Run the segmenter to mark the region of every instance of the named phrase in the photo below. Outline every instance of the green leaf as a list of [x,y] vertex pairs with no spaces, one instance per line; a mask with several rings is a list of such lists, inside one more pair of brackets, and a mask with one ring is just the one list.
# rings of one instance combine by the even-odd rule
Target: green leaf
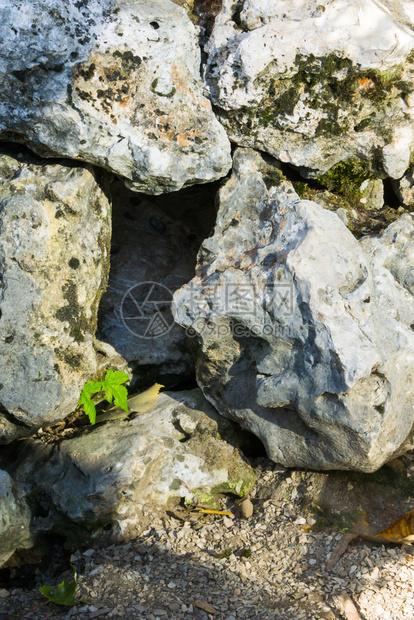
[[89,417],[90,423],[92,425],[94,425],[96,421],[96,409],[95,405],[91,399],[90,398],[83,403],[84,407],[85,414]]
[[78,402],[78,407],[83,405],[85,413],[89,418],[91,424],[94,425],[96,421],[96,410],[95,405],[91,399],[90,395],[85,389],[86,385],[84,389],[83,389]]
[[129,380],[129,376],[124,372],[108,369],[104,381],[88,381],[85,385],[82,391],[78,402],[78,406],[83,406],[85,413],[89,418],[91,425],[96,424],[96,410],[95,405],[91,398],[91,394],[103,391],[106,400],[111,404],[114,400],[114,404],[129,413],[127,399],[128,393],[126,387],[121,384]]
[[82,391],[83,392],[90,394],[96,393],[100,392],[103,388],[103,382],[100,381],[96,382],[92,381],[88,381],[85,385]]
[[120,407],[125,411],[129,413],[127,399],[128,393],[126,388],[122,384],[130,379],[126,373],[109,369],[106,374],[104,382],[105,397],[111,404],[114,399],[114,405]]
[[114,385],[121,385],[129,380],[129,378],[128,374],[120,371],[115,371],[111,369],[108,369],[108,370],[105,377],[105,383],[109,385],[109,384]]
[[44,585],[40,587],[40,592],[50,601],[57,604],[70,607],[75,605],[78,603],[73,598],[76,589],[77,581],[77,575],[75,567],[71,564],[74,579],[72,583],[64,579],[57,587]]

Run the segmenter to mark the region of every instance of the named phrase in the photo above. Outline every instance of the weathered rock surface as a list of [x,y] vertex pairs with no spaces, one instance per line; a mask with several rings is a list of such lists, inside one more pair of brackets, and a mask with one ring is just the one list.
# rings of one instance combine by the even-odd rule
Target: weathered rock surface
[[300,200],[290,183],[282,180],[277,186],[278,172],[253,151],[238,150],[235,157],[233,176],[220,192],[220,206],[214,235],[205,241],[200,251],[196,278],[175,294],[175,318],[193,337],[199,383],[207,397],[223,415],[237,420],[262,440],[271,459],[286,465],[325,469],[334,468],[373,471],[391,458],[412,446],[411,430],[414,422],[414,319],[413,274],[414,220],[409,214],[388,227],[382,236],[358,242],[337,215],[310,201]]
[[414,108],[413,65],[414,33],[412,29],[412,2],[382,2],[375,0],[329,0],[321,4],[318,0],[305,0],[264,2],[260,0],[224,1],[206,49],[208,57],[205,73],[207,88],[218,115],[229,135],[237,144],[262,150],[281,160],[302,168],[305,175],[318,176],[340,161],[357,158],[372,165],[378,174],[400,179],[408,167],[414,144],[413,120]]
[[184,9],[166,0],[85,0],[81,2],[54,0],[34,4],[31,0],[0,0],[2,23],[0,33],[0,77],[2,84],[0,99],[0,137],[23,141],[39,154],[67,156],[102,166],[124,177],[135,190],[153,194],[177,190],[186,185],[211,181],[224,176],[230,167],[230,146],[224,130],[214,116],[210,103],[201,95],[200,56],[195,30]]
[[76,524],[80,529],[88,527],[97,538],[108,536],[114,540],[126,539],[135,535],[145,523],[142,518],[142,508],[153,506],[153,513],[165,507],[169,500],[181,497],[192,501],[196,495],[200,502],[211,502],[216,493],[229,492],[239,496],[249,491],[254,481],[254,471],[233,446],[219,437],[222,436],[231,441],[237,436],[234,427],[224,424],[222,419],[201,394],[199,389],[186,392],[162,393],[153,408],[129,421],[114,421],[100,425],[75,438],[64,440],[57,445],[47,445],[31,438],[21,454],[22,463],[13,474],[16,481],[23,486],[34,505],[41,498],[44,517],[33,524],[42,532],[48,527],[56,530],[63,529],[69,539],[72,526],[76,540]]
[[186,339],[184,329],[174,323],[171,311],[172,294],[194,276],[197,253],[202,242],[210,233],[214,225],[216,184],[188,188],[172,194],[153,197],[138,195],[126,189],[122,182],[116,182],[111,191],[113,198],[113,225],[111,267],[108,288],[101,301],[99,313],[99,339],[111,344],[128,362],[140,387],[147,387],[147,383],[159,382],[168,387],[194,374],[194,363],[186,345]]
[[18,436],[31,434],[41,426],[61,419],[75,408],[82,387],[98,368],[94,342],[99,300],[106,283],[109,265],[110,223],[111,209],[104,190],[104,180],[87,166],[66,161],[44,161],[19,148],[10,156],[3,147],[0,154],[0,377],[0,443],[7,443]]
[[10,476],[4,471],[0,470],[0,567],[2,567],[13,554],[17,550],[31,547],[33,543],[32,537],[30,532],[31,514],[29,509],[24,500],[20,495],[15,486]]

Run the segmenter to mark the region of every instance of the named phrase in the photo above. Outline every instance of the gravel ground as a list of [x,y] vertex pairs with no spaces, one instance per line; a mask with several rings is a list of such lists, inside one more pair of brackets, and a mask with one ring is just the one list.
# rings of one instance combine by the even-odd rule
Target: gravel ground
[[50,618],[119,618],[156,620],[185,618],[234,620],[241,619],[315,620],[345,618],[349,620],[411,620],[414,616],[414,548],[410,545],[378,545],[355,539],[331,572],[326,572],[326,563],[343,532],[359,522],[368,523],[373,532],[378,532],[414,506],[414,455],[405,455],[393,469],[385,468],[372,475],[331,472],[324,473],[287,470],[264,459],[254,461],[259,477],[250,499],[254,509],[252,517],[243,518],[238,507],[228,498],[223,499],[223,508],[232,509],[236,516],[200,515],[178,510],[154,518],[152,526],[131,542],[102,549],[87,549],[59,559],[55,557],[47,566],[26,569],[24,584],[15,585],[25,570],[2,571],[0,582],[0,620],[20,616],[45,601],[39,591],[40,584],[52,585],[70,577],[69,560],[75,565],[79,574],[76,595],[83,602],[70,609],[49,604],[25,616],[31,620]]

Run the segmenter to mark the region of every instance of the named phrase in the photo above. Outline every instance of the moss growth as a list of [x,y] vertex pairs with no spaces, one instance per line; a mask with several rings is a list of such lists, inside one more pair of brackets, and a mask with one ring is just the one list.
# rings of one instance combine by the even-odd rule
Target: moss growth
[[233,556],[233,549],[230,547],[229,547],[217,554],[217,558],[220,559],[227,559],[231,557],[232,554]]
[[[302,99],[307,107],[325,113],[316,130],[316,135],[329,135],[349,130],[355,121],[356,132],[360,132],[376,123],[376,114],[371,111],[363,117],[363,110],[370,106],[384,107],[390,99],[412,92],[414,87],[411,83],[402,79],[403,72],[402,67],[397,66],[385,72],[374,70],[360,70],[350,59],[331,54],[325,57],[305,56],[298,54],[295,59],[297,71],[292,77],[279,79],[272,77],[278,70],[276,63],[271,63],[257,79],[255,85],[266,90],[268,94],[257,108],[243,108],[233,115],[236,121],[243,123],[245,134],[253,134],[257,126],[272,126],[284,130],[287,117],[291,117],[298,102]],[[235,79],[234,89],[238,88],[239,84]],[[353,114],[343,114],[344,110]],[[359,110],[360,114],[355,114],[355,110]]]
[[358,133],[363,131],[372,125],[374,120],[375,116],[376,115],[372,114],[367,117],[363,119],[358,123],[354,126],[354,131]]
[[282,181],[286,179],[285,175],[277,168],[271,169],[269,166],[263,174],[263,179],[268,190],[272,187],[278,187]]
[[[347,228],[358,238],[364,235],[380,233],[383,230],[391,223],[395,221],[404,213],[410,212],[401,206],[397,209],[387,204],[378,209],[371,207],[368,201],[367,205],[360,200],[364,197],[364,192],[361,192],[358,185],[358,192],[344,195],[339,192],[342,184],[342,192],[346,184],[345,176],[339,177],[339,184],[334,188],[332,184],[333,193],[324,188],[320,182],[320,179],[316,180],[303,181],[293,180],[292,183],[297,193],[301,199],[314,201],[329,210],[336,211],[341,208],[347,215]],[[356,178],[359,182],[362,178],[357,175]],[[365,191],[369,196],[369,186]],[[358,160],[353,160],[359,163]]]
[[83,309],[78,302],[76,283],[70,280],[63,285],[62,290],[64,299],[67,301],[67,305],[58,308],[54,315],[60,321],[69,323],[69,334],[78,344],[85,341],[84,334],[90,332],[94,333],[96,327],[91,321],[86,318]]
[[87,91],[83,91],[77,87],[75,88],[77,95],[78,93],[79,98],[85,101],[93,102],[93,97],[90,92],[89,94]]
[[134,53],[130,50],[123,52],[117,50],[112,53],[114,58],[119,58],[121,61],[122,70],[127,71],[132,70],[138,68],[142,62],[142,60],[139,56],[132,54]]
[[360,196],[360,187],[364,180],[373,176],[372,170],[368,164],[356,159],[351,159],[346,161],[341,161],[317,179],[321,186],[325,187],[332,192],[337,192],[353,200],[356,195]]
[[157,78],[155,79],[154,79],[151,85],[151,92],[159,96],[168,98],[172,98],[176,92],[176,88],[174,87],[173,86],[169,93],[164,93],[157,90],[158,82],[159,84],[159,79]]
[[250,548],[246,548],[242,550],[240,554],[240,557],[245,558],[249,558],[251,556],[252,552]]
[[83,69],[79,69],[79,75],[84,78],[83,79],[87,81],[91,79],[92,78],[94,74],[96,69],[96,65],[92,62],[87,68]]

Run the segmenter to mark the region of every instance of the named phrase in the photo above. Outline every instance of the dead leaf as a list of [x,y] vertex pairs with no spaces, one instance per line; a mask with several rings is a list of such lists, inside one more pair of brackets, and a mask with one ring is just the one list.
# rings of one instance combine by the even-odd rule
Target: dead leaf
[[391,542],[410,542],[414,541],[414,510],[413,510],[406,513],[389,527],[377,534],[377,537],[387,538]]
[[204,601],[196,601],[192,603],[194,607],[196,607],[204,611],[209,614],[214,615],[217,613],[214,607],[208,603]]
[[346,616],[347,620],[362,620],[362,619],[355,606],[352,600],[346,593],[342,593],[342,594],[335,597],[335,602],[338,607],[342,613]]
[[414,510],[406,513],[386,529],[375,535],[370,534],[365,531],[345,534],[338,543],[326,565],[326,570],[331,571],[340,558],[345,552],[351,540],[357,537],[377,544],[410,543],[414,541]]
[[326,565],[326,570],[328,571],[332,570],[341,557],[345,552],[349,544],[354,538],[358,537],[358,534],[351,533],[347,533],[342,536],[334,550]]
[[157,400],[159,393],[160,389],[164,387],[162,384],[155,383],[152,387],[138,395],[132,397],[128,399],[128,406],[131,413],[144,413],[154,406]]
[[127,400],[129,414],[119,407],[114,407],[112,406],[108,408],[102,413],[97,415],[97,422],[102,422],[106,421],[126,418],[129,415],[135,413],[144,413],[154,406],[158,398],[160,389],[164,387],[163,385],[156,383],[150,388],[139,394],[129,397]]

